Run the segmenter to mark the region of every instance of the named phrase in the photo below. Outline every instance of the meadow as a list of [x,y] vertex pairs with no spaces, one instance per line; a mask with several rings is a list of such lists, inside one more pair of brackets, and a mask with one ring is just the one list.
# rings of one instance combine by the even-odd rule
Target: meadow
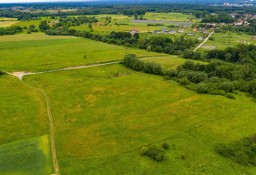
[[176,21],[188,21],[192,20],[196,22],[197,20],[196,19],[193,15],[189,14],[177,13],[146,13],[146,15],[144,17],[145,19],[158,20]]
[[209,40],[202,46],[200,50],[203,51],[203,50],[218,49],[224,49],[228,47],[233,47],[237,45],[238,44],[256,44],[256,40],[253,39],[251,35],[249,35],[241,33],[230,33],[226,32],[228,33],[215,33],[211,36],[215,39],[213,40]]
[[49,140],[47,135],[42,136],[34,138],[10,143],[2,145],[0,145],[0,175],[7,175],[5,174],[12,175],[47,175],[51,173],[52,173],[51,157],[50,152],[49,144]]
[[[256,109],[256,103],[243,94],[233,94],[237,99],[231,99],[221,96],[204,95],[198,94],[162,77],[133,71],[119,64],[91,68],[33,75],[24,77],[24,83],[16,78],[9,75],[0,76],[0,99],[5,103],[0,103],[0,136],[0,161],[0,174],[20,175],[45,174],[51,174],[51,164],[49,153],[49,141],[46,135],[50,133],[45,101],[41,92],[28,86],[43,89],[49,97],[55,128],[56,149],[60,167],[61,174],[76,175],[90,174],[95,175],[143,174],[202,175],[235,175],[240,174],[251,175],[256,173],[256,168],[243,166],[221,156],[214,150],[215,146],[221,143],[229,143],[254,134],[256,123],[255,115]],[[185,59],[175,56],[158,53],[148,52],[144,50],[116,46],[81,38],[61,36],[47,36],[41,33],[28,35],[0,36],[0,70],[7,71],[41,71],[73,66],[84,65],[121,60],[125,54],[133,53],[147,61],[160,63],[165,69],[174,69],[185,62]],[[170,144],[170,149],[166,151],[166,160],[158,163],[140,155],[140,147],[149,144],[160,146],[164,143]]]
[[[104,15],[92,15],[95,16],[99,21],[99,22],[92,26],[94,34],[95,33],[108,33],[114,31],[130,31],[133,29],[139,30],[141,32],[146,32],[150,31],[151,32],[155,30],[161,30],[165,28],[169,25],[176,24],[172,22],[179,22],[190,21],[190,18],[191,19],[195,20],[192,22],[196,22],[195,18],[191,15],[179,13],[146,13],[143,17],[144,19],[151,20],[157,20],[153,23],[149,21],[147,22],[134,22],[134,16],[117,15],[108,14]],[[86,23],[83,25],[70,27],[73,29],[90,31],[91,30]],[[152,23],[153,24],[157,23],[158,20],[160,22],[158,23],[163,23],[163,26],[147,26],[147,25]],[[105,26],[105,18],[107,17],[111,17],[111,23]]]
[[187,61],[190,60],[188,61],[193,61],[193,62],[202,64],[206,64],[206,62],[199,61],[195,60],[184,59],[179,56],[173,55],[169,55],[171,56],[154,57],[148,57],[144,59],[142,59],[146,62],[153,62],[158,63],[166,70],[172,69],[176,69],[177,67],[182,65],[183,64]]
[[[25,83],[44,89],[50,97],[55,124],[57,152],[59,159],[62,174],[78,175],[87,174],[185,174],[208,174],[223,175],[252,174],[256,173],[256,168],[242,166],[222,157],[213,150],[218,143],[227,143],[254,134],[256,105],[247,97],[242,94],[236,96],[236,100],[229,99],[221,96],[201,95],[180,86],[173,82],[165,80],[161,77],[132,71],[120,65],[97,67],[88,69],[36,75],[25,77]],[[160,147],[162,143],[167,143],[172,146],[167,152],[167,159],[161,163],[157,163],[145,157],[140,157],[139,150],[143,145],[152,144]]]
[[132,53],[136,54],[140,57],[157,56],[165,55],[160,53],[148,52],[144,50],[129,48],[106,44],[104,43],[82,38],[59,36],[50,37],[43,34],[34,34],[28,35],[26,34],[16,35],[17,36],[8,37],[4,36],[0,38],[0,70],[7,71],[38,71],[56,69],[65,67],[82,65],[99,63],[113,61],[117,61],[122,59],[125,54]]
[[6,18],[0,17],[0,27],[8,27],[17,23],[18,22],[17,19],[13,18]]

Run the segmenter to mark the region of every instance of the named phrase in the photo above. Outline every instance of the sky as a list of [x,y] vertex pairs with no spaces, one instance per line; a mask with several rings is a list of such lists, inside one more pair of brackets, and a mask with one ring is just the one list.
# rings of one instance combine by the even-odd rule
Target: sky
[[92,0],[0,0],[0,3],[11,3],[26,2],[54,2],[63,1],[61,2],[66,1],[70,2],[73,1],[94,1]]

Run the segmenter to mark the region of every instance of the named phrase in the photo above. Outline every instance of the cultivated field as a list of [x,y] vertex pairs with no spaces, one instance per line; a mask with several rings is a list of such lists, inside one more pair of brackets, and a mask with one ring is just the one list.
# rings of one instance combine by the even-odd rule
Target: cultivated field
[[130,53],[136,54],[140,57],[156,56],[165,55],[157,53],[149,52],[144,50],[120,47],[120,46],[111,45],[100,42],[95,41],[82,38],[68,37],[50,37],[43,34],[36,34],[28,35],[18,35],[10,37],[3,36],[3,40],[0,36],[0,46],[1,50],[0,55],[0,70],[9,71],[37,71],[48,70],[72,66],[100,63],[103,62],[115,61],[123,59],[124,55]]
[[0,175],[35,175],[49,175],[52,171],[51,162],[51,158],[49,144],[49,140],[47,135],[43,135],[45,136],[24,140],[10,143],[2,145],[0,145]]
[[17,19],[13,18],[1,18],[0,16],[0,27],[8,27],[17,23],[18,23]]

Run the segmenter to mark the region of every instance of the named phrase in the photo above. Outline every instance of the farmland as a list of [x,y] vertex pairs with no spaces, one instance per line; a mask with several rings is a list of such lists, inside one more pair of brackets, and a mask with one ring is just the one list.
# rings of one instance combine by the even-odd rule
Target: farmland
[[126,48],[118,46],[110,45],[86,39],[70,37],[61,37],[57,36],[52,38],[43,34],[34,34],[32,35],[17,35],[14,37],[9,37],[3,36],[3,40],[0,40],[0,46],[1,50],[0,55],[0,69],[7,71],[37,71],[48,70],[66,67],[105,62],[121,60],[125,54],[134,53],[141,57],[155,56],[164,55],[159,53],[149,52],[142,50],[138,49]]
[[33,175],[35,174],[40,175],[44,175],[52,173],[49,143],[48,136],[44,135],[45,136],[30,139],[26,140],[19,141],[6,144],[0,146],[0,174],[3,175],[7,174],[16,175]]
[[[196,22],[196,20],[191,22],[190,19],[194,19],[193,15],[188,15],[180,13],[146,13],[144,17],[145,21],[143,22],[138,21],[134,20],[134,17],[131,17],[123,15],[107,15],[109,14],[103,15],[93,15],[100,21],[94,25],[93,26],[93,32],[98,33],[108,33],[112,31],[131,31],[132,29],[136,29],[140,31],[141,32],[145,32],[164,29],[165,27],[166,29],[168,25],[180,25],[188,23],[189,27],[193,22]],[[90,28],[85,23],[84,25],[72,27],[71,28],[78,30],[83,30],[90,31]],[[111,17],[111,23],[107,25],[105,25],[105,21],[106,17]],[[161,26],[148,26],[148,24],[164,24]]]
[[[189,6],[175,5],[168,8],[162,5],[129,6],[93,6],[79,7],[74,3],[63,3],[20,6],[0,11],[0,16],[8,15],[0,19],[1,34],[0,41],[0,175],[143,175],[243,175],[256,175],[256,137],[255,133],[256,121],[256,66],[256,40],[250,33],[254,33],[253,20],[245,22],[238,29],[234,23],[241,19],[254,18],[254,14],[238,15],[232,16],[231,12],[219,13],[225,8],[214,6]],[[235,145],[246,137],[250,141],[250,147],[245,143]],[[230,145],[237,152],[231,152]],[[198,46],[198,50],[193,50]]]
[[[239,165],[233,166],[232,162],[224,159],[214,152],[214,146],[219,143],[235,140],[247,135],[253,134],[255,105],[249,98],[242,95],[237,95],[237,100],[233,100],[220,96],[200,95],[179,86],[172,82],[166,81],[159,77],[134,72],[119,65],[100,67],[66,72],[52,73],[25,77],[25,82],[33,86],[45,89],[52,102],[53,115],[56,123],[56,137],[57,151],[60,161],[61,173],[66,174],[118,174],[124,171],[128,174],[137,174],[154,172],[164,174],[171,172],[175,174],[189,174],[193,173],[202,174],[210,172],[214,174],[235,174],[242,172],[249,174],[256,172],[255,168],[245,168]],[[168,153],[168,161],[158,164],[139,156],[139,147],[148,144],[161,145],[164,141],[173,146]],[[112,75],[119,73],[118,78]],[[185,156],[185,160],[180,157]]]

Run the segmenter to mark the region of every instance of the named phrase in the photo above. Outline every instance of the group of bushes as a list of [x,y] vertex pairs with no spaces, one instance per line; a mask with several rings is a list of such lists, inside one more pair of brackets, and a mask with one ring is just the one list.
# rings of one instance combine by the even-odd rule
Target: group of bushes
[[170,147],[168,143],[163,143],[162,145],[162,149],[156,146],[150,145],[146,145],[142,147],[141,146],[140,153],[142,156],[146,156],[153,160],[157,162],[160,162],[166,159],[166,156],[165,151],[169,149],[169,147]]
[[253,137],[247,137],[242,139],[242,140],[229,144],[220,144],[215,147],[216,152],[223,156],[224,157],[229,158],[234,161],[240,164],[245,165],[251,165],[256,166],[256,138],[255,136]]
[[249,63],[256,64],[256,46],[251,44],[251,45],[240,44],[235,47],[229,47],[223,50],[219,49],[214,49],[207,52],[203,54],[200,52],[195,52],[189,49],[187,49],[182,53],[183,57],[187,59],[204,60],[209,61],[207,60],[217,59],[228,62],[237,63],[242,63],[240,64]]
[[127,67],[137,71],[141,71],[147,73],[158,75],[163,75],[163,70],[161,65],[156,63],[149,62],[145,62],[137,58],[136,55],[132,54],[129,54],[125,56],[122,63]]
[[22,27],[18,26],[12,26],[10,27],[4,28],[0,28],[0,35],[13,35],[19,33],[23,31]]
[[195,64],[194,62],[190,61],[185,62],[182,66],[178,67],[177,70],[171,70],[166,73],[166,77],[174,80],[182,85],[199,93],[206,93],[214,95],[224,95],[230,98],[235,98],[229,93],[233,93],[235,90],[245,92],[249,94],[256,99],[256,69],[254,65],[248,64],[241,65],[237,64],[228,63],[214,60],[207,64]]
[[212,61],[208,64],[195,64],[194,62],[190,61],[185,62],[185,63],[177,68],[177,70],[172,70],[164,71],[161,65],[157,63],[148,62],[138,59],[135,54],[130,54],[125,56],[122,63],[127,67],[137,71],[141,71],[147,73],[164,76],[167,79],[171,79],[186,87],[199,93],[205,93],[215,95],[222,95],[232,99],[236,98],[231,94],[237,91],[241,91],[247,93],[256,99],[256,67],[250,64],[246,64],[242,65],[229,63],[224,62],[215,60]]

